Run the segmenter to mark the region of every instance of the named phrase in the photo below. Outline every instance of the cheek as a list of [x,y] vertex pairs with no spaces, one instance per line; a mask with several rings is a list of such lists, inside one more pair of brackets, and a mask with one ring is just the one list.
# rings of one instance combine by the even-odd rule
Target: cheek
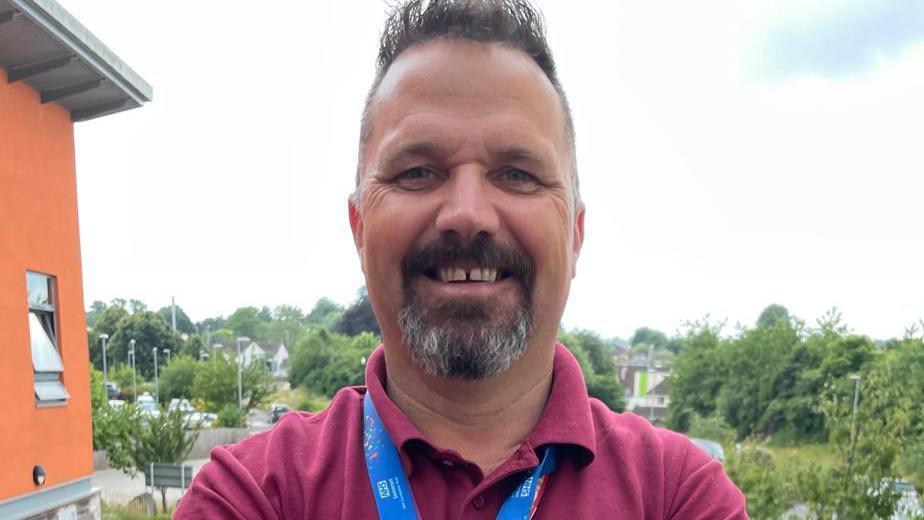
[[543,205],[530,211],[522,211],[510,215],[511,230],[516,240],[532,257],[536,264],[536,297],[555,298],[567,291],[571,270],[571,228],[561,213],[554,208]]

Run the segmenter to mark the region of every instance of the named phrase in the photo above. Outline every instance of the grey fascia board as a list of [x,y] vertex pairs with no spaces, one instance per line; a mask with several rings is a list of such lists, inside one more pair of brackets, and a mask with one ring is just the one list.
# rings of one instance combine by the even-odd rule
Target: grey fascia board
[[88,476],[46,488],[40,488],[36,491],[8,499],[0,502],[0,518],[9,519],[25,519],[81,500],[89,496],[100,492],[100,488],[93,488],[91,476]]
[[153,88],[142,78],[100,41],[75,18],[54,0],[9,0],[11,4],[36,24],[47,31],[92,68],[116,85],[128,96],[140,105],[153,99]]

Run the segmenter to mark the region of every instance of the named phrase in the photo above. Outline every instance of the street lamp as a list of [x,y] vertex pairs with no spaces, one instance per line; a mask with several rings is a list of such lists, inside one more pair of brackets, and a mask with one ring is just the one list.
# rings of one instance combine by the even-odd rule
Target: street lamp
[[104,385],[105,386],[108,381],[107,353],[106,348],[106,342],[110,335],[104,333],[99,335],[102,343],[103,361]]
[[158,368],[157,357],[158,351],[157,347],[153,347],[152,350],[154,361],[155,388],[155,401],[159,404],[159,389]]
[[250,342],[250,337],[242,336],[237,338],[236,344],[237,343],[238,385],[238,392],[239,408],[243,410],[242,382],[242,368],[241,345],[244,342]]
[[853,444],[853,438],[855,434],[856,418],[857,409],[858,405],[859,387],[861,376],[857,374],[849,375],[849,379],[855,382],[855,389],[854,396],[852,413],[851,430],[851,438]]
[[130,349],[129,353],[131,358],[132,372],[133,401],[137,401],[136,375],[136,357],[135,348],[136,340],[132,338],[129,342]]
[[165,365],[165,366],[170,363],[171,355],[171,351],[169,348],[165,348],[164,347],[163,352],[167,357],[167,361]]

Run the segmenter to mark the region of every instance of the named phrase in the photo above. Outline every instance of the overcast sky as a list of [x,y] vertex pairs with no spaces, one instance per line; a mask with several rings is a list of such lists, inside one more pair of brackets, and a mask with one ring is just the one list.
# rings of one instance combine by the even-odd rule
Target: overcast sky
[[[878,338],[898,336],[924,315],[922,196],[924,192],[924,5],[914,0],[657,2],[537,1],[547,18],[549,39],[574,111],[582,192],[587,205],[586,239],[563,323],[625,338],[643,324],[672,333],[685,321],[705,317],[751,324],[766,305],[779,302],[810,323],[836,305],[854,331]],[[309,310],[322,295],[349,304],[363,282],[347,219],[346,198],[352,188],[361,102],[371,81],[385,2],[378,0],[272,2],[96,0],[57,0],[154,87],[154,102],[135,110],[76,125],[79,200],[85,301],[137,298],[156,309],[175,299],[194,320],[232,313],[238,306],[294,304]]]

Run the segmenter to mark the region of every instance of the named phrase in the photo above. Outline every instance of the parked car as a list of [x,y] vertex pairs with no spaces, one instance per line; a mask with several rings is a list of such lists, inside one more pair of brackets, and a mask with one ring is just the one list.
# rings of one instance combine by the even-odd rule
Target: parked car
[[913,484],[906,480],[898,478],[893,479],[889,478],[882,478],[879,489],[870,489],[871,496],[877,496],[889,491],[899,496],[890,520],[908,520],[920,518],[924,515],[924,508],[921,506],[917,492]]
[[290,411],[289,405],[281,404],[273,404],[271,406],[270,415],[271,423],[275,424],[280,419],[282,415]]
[[720,462],[724,461],[725,456],[723,447],[718,442],[706,439],[696,438],[691,438],[691,440],[711,457]]
[[146,415],[153,418],[159,418],[161,414],[160,407],[149,392],[145,392],[137,398],[136,404],[140,409],[142,414]]
[[211,427],[212,423],[215,419],[215,414],[210,414],[201,412],[195,409],[187,399],[183,399],[173,398],[167,408],[168,412],[173,412],[179,410],[183,415],[187,422],[187,426],[191,428],[199,427],[206,428]]
[[107,398],[107,400],[112,400],[118,398],[120,394],[120,390],[117,384],[113,382],[109,381],[105,383],[105,387]]

